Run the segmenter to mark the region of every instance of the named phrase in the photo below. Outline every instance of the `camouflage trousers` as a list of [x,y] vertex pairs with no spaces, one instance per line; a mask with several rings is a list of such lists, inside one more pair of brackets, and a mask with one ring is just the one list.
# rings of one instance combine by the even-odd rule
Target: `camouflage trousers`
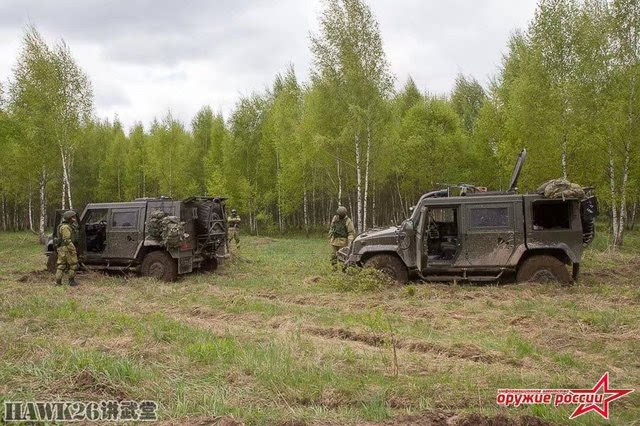
[[66,246],[62,246],[57,249],[57,253],[56,272],[55,277],[56,281],[61,281],[66,272],[69,281],[74,280],[78,266],[78,261],[76,249],[73,245],[68,245]]
[[238,247],[240,241],[239,236],[239,229],[234,227],[230,227],[228,230],[228,241],[229,243],[233,240]]
[[337,256],[337,252],[341,249],[346,246],[346,244],[344,245],[339,246],[331,244],[332,252],[331,259],[331,263],[332,265],[336,265],[338,261]]

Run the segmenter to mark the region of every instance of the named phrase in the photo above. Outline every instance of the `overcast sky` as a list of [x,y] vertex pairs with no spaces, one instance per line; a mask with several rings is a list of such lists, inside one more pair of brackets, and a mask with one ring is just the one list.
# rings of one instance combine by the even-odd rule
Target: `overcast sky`
[[[262,90],[271,84],[276,73],[292,64],[301,80],[307,79],[311,62],[308,33],[317,31],[321,0],[202,0],[183,1],[153,0],[0,0],[0,80],[5,84],[17,59],[25,25],[33,23],[50,42],[63,38],[70,47],[75,58],[91,79],[95,96],[95,108],[98,116],[112,118],[116,115],[127,126],[141,120],[146,126],[155,117],[162,117],[169,109],[174,116],[188,123],[200,107],[207,104],[227,117],[240,96]],[[411,75],[422,90],[438,93],[449,92],[458,73],[472,74],[484,85],[497,70],[509,36],[514,30],[525,28],[535,11],[536,0],[368,0],[380,24],[385,49],[398,87]]]

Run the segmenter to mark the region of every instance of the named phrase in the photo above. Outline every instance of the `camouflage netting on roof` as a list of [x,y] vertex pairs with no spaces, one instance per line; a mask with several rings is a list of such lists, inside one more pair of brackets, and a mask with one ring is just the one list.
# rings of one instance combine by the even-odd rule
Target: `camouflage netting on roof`
[[582,186],[578,184],[569,182],[568,180],[561,178],[547,181],[538,188],[536,192],[547,198],[577,198],[581,199],[586,195]]
[[147,235],[156,240],[162,240],[162,235],[163,227],[162,220],[166,215],[164,211],[160,210],[156,210],[151,213],[150,217],[147,222]]
[[181,243],[185,241],[186,237],[184,230],[184,223],[179,220],[176,216],[167,216],[162,219],[162,241],[166,246],[171,248],[178,247]]

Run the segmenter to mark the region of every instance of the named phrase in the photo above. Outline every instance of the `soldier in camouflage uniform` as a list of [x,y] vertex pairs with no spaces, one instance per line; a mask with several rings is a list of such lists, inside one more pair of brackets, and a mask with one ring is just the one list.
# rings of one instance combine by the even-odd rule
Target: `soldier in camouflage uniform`
[[62,221],[58,228],[57,237],[58,238],[57,251],[56,274],[55,273],[56,285],[61,285],[63,276],[67,273],[69,285],[76,286],[75,276],[78,265],[78,261],[76,249],[74,242],[77,235],[77,226],[76,222],[77,218],[75,211],[68,211],[63,214]]
[[355,236],[355,229],[352,220],[347,215],[347,209],[341,205],[337,210],[335,215],[332,220],[329,234],[330,240],[330,244],[332,248],[332,253],[331,260],[332,264],[336,264],[337,260],[337,252],[343,247],[350,246]]
[[228,244],[233,240],[235,241],[237,247],[239,247],[239,232],[240,228],[239,228],[241,220],[237,213],[236,209],[231,209],[231,215],[227,217],[228,227]]

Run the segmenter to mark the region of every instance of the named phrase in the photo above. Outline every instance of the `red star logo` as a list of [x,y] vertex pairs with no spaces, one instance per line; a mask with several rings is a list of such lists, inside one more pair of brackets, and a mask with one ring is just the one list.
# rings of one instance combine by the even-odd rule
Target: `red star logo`
[[602,393],[605,397],[602,403],[602,407],[595,404],[582,404],[577,407],[570,417],[571,420],[592,410],[598,413],[607,420],[609,419],[609,403],[634,391],[633,389],[621,389],[615,390],[609,388],[609,374],[607,371],[592,389],[581,389],[572,390],[573,393],[597,394],[602,387]]

